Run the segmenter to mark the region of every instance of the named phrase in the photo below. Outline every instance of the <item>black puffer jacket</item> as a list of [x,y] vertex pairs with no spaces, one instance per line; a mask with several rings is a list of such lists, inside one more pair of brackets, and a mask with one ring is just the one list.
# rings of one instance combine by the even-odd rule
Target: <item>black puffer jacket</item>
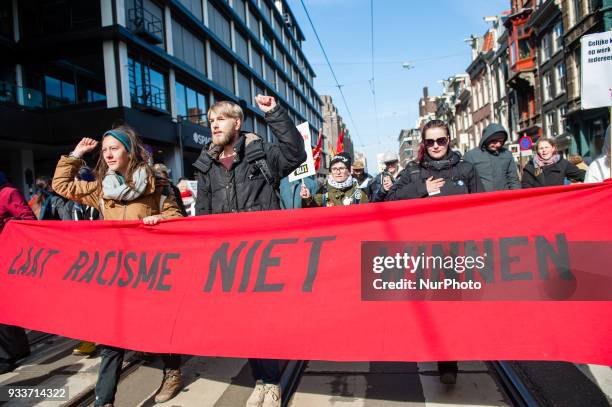
[[[565,178],[575,181],[582,182],[584,181],[586,171],[580,169],[576,166],[565,159],[561,158],[557,163],[542,167],[541,171],[537,171],[532,160],[523,168],[522,185],[523,188],[527,188],[564,185]],[[536,177],[536,171],[538,174]]]
[[421,198],[429,196],[425,183],[426,179],[433,176],[434,179],[441,178],[446,181],[439,194],[432,196],[444,196],[484,192],[484,188],[480,179],[473,165],[472,164],[462,160],[460,155],[455,152],[450,152],[444,160],[433,160],[426,155],[422,163],[411,162],[402,172],[398,180],[386,195],[385,200],[390,201],[408,199]]
[[[276,191],[280,179],[288,175],[307,159],[303,139],[283,108],[278,105],[264,116],[278,140],[278,144],[273,144],[260,141],[251,142],[247,147],[247,132],[241,134],[234,148],[236,155],[232,166],[229,172],[218,160],[218,156],[208,146],[204,147],[200,156],[194,164],[198,186],[196,202],[196,215],[280,209],[280,204]],[[273,186],[267,182],[263,174],[253,165],[246,160],[247,149],[254,148],[258,143],[263,143],[263,150],[266,156],[265,160],[274,178]]]

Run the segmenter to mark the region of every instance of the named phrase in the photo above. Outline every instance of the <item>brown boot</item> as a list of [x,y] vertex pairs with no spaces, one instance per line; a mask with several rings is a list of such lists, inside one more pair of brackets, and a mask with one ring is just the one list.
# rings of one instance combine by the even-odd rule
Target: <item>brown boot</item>
[[181,389],[183,385],[182,378],[180,370],[166,370],[164,378],[161,387],[155,397],[155,403],[161,403],[165,402],[176,396]]

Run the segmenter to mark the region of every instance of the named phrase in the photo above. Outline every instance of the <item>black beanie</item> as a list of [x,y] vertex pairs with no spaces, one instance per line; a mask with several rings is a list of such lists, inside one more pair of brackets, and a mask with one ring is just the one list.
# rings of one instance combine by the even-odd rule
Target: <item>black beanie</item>
[[330,164],[330,169],[333,164],[334,164],[338,162],[341,162],[345,164],[347,168],[350,168],[352,163],[352,159],[348,153],[343,152],[336,155],[331,159]]

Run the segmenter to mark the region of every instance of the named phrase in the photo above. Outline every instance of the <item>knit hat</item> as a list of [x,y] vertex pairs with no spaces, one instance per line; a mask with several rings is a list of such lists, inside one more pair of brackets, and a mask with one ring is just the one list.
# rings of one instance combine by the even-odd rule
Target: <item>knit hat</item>
[[352,160],[349,154],[343,152],[336,155],[331,159],[330,164],[330,169],[335,163],[340,162],[344,163],[347,168],[350,168]]

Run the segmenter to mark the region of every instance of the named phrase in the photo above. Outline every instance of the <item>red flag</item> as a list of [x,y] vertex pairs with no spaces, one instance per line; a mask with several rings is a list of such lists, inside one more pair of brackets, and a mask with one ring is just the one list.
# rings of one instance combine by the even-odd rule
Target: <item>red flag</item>
[[345,130],[341,129],[338,139],[337,143],[336,154],[342,153],[344,150],[344,131]]
[[322,154],[322,130],[320,127],[319,132],[317,144],[315,148],[313,148],[313,157],[315,164],[315,170],[318,171],[320,167]]

